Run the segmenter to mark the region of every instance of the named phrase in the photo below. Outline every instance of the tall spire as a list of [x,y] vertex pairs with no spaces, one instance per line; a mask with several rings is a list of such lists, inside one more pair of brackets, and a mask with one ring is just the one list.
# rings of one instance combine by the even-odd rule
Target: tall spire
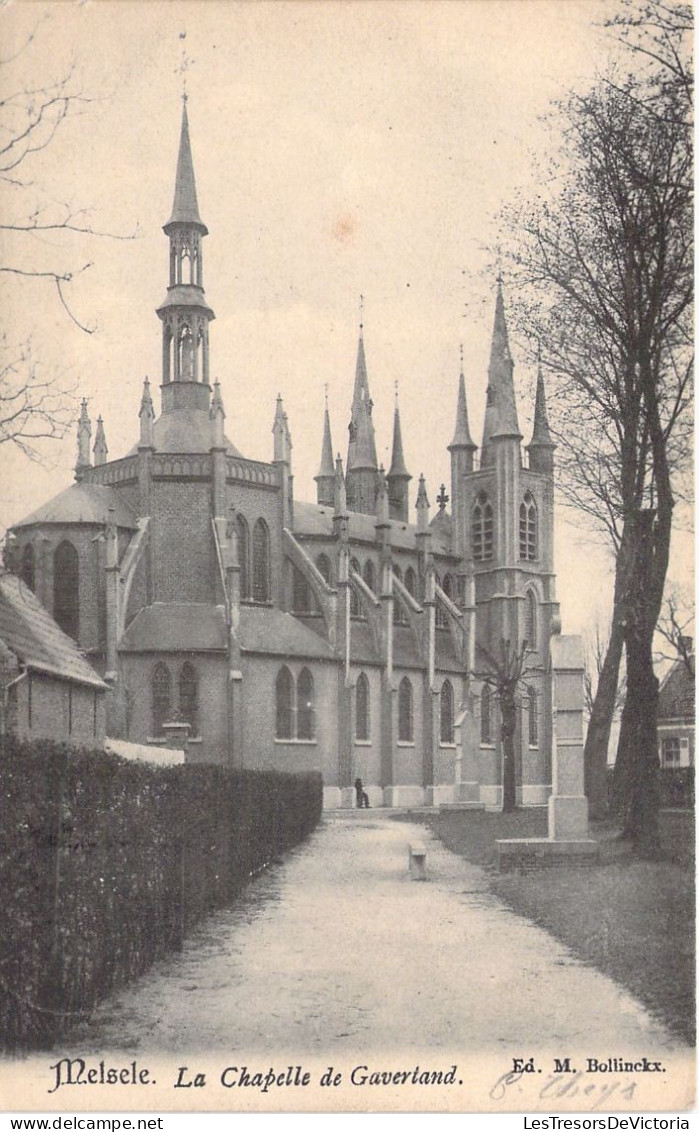
[[378,466],[374,428],[372,416],[373,404],[369,390],[363,336],[363,322],[360,327],[349,435],[346,480],[348,505],[351,510],[374,515],[378,482]]
[[190,139],[186,96],[183,96],[183,102],[180,141],[177,166],[174,198],[171,218],[165,228],[165,232],[173,224],[196,224],[203,234],[207,234],[207,229],[200,218],[198,206],[195,178]]
[[320,467],[315,479],[317,486],[317,500],[318,504],[332,505],[334,500],[334,480],[335,474],[328,402],[326,390],[323,435]]
[[513,360],[510,352],[506,322],[501,277],[498,277],[495,311],[491,347],[483,438],[483,458],[487,463],[486,452],[489,441],[497,437],[505,436],[521,438],[517,416],[513,377]]
[[460,349],[460,367],[456,422],[454,437],[451,443],[448,447],[450,451],[456,449],[476,449],[476,445],[472,438],[470,433],[467,404],[463,360],[463,345]]

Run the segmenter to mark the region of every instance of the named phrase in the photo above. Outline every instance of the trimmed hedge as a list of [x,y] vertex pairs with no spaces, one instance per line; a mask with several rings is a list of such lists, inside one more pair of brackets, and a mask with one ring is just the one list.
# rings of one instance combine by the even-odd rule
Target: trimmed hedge
[[140,975],[159,957],[181,946],[186,933],[205,916],[229,904],[249,878],[310,834],[323,811],[321,775],[234,770],[212,765],[154,767],[97,751],[77,750],[51,742],[20,742],[9,736],[0,744],[0,775],[4,810],[0,830],[0,885],[5,923],[0,944],[0,1026],[3,1048],[9,1052],[49,1046],[114,988]]
[[[658,782],[661,808],[694,808],[695,800],[695,767],[662,767],[658,769]],[[608,801],[611,809],[614,805],[614,766],[607,767],[607,781]]]

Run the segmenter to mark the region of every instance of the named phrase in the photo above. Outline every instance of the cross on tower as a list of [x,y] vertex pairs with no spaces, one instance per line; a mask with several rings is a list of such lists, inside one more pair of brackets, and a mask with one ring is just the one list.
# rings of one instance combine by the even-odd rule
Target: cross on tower
[[449,496],[446,492],[445,485],[443,482],[440,488],[440,492],[437,497],[435,501],[439,504],[441,512],[445,509],[446,505],[449,501]]

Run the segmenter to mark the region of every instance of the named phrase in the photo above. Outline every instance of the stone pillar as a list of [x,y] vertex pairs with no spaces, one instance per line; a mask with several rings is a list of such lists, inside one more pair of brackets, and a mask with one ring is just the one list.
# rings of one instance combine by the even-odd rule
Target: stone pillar
[[551,661],[553,677],[552,795],[548,802],[549,838],[553,840],[575,840],[586,839],[588,835],[588,803],[584,793],[583,731],[583,663],[581,639],[576,636],[554,636],[551,640]]

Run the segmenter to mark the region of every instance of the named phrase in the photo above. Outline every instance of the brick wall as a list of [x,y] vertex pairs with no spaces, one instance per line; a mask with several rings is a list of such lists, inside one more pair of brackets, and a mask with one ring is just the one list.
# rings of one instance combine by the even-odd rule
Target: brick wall
[[13,699],[11,714],[17,734],[23,739],[34,739],[43,738],[67,742],[77,746],[102,746],[105,734],[105,693],[85,685],[81,685],[37,672],[31,672],[26,678],[14,686],[11,692]]

